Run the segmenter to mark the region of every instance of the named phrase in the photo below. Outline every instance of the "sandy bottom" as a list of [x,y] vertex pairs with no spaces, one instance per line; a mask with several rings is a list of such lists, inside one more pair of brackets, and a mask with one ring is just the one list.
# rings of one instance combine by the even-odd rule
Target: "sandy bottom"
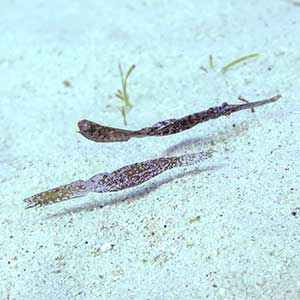
[[[300,299],[300,217],[299,175],[300,109],[300,53],[300,2],[284,0],[272,1],[166,1],[60,1],[1,1],[0,26],[1,37],[0,52],[0,299],[90,299],[258,299]],[[252,101],[270,97],[280,93],[282,97],[278,102],[258,108],[255,112],[245,111],[205,123],[187,131],[169,137],[133,139],[126,143],[98,144],[85,139],[77,133],[77,122],[84,118],[112,126],[125,127],[119,109],[121,102],[115,96],[115,91],[121,87],[118,63],[126,70],[133,64],[137,65],[128,82],[128,91],[133,107],[127,116],[129,129],[137,129],[165,119],[180,117],[224,102],[239,103],[237,99],[240,95]],[[194,166],[170,170],[142,185],[117,193],[91,194],[86,197],[36,209],[25,210],[23,199],[39,192],[102,172],[109,172],[131,163],[159,157],[213,149],[213,157]],[[222,67],[231,61],[251,53],[261,54],[235,66],[223,74]]]

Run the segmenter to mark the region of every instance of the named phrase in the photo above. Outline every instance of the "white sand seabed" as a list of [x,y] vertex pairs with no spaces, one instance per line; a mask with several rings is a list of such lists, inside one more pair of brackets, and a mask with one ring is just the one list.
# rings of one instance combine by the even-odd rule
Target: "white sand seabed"
[[[300,299],[299,183],[300,99],[300,53],[300,7],[298,1],[157,1],[12,1],[2,0],[0,7],[0,227],[0,299],[223,299]],[[244,111],[202,124],[190,130],[169,137],[133,139],[126,143],[98,144],[85,139],[77,133],[77,122],[84,118],[112,126],[124,127],[118,107],[121,102],[113,95],[120,86],[119,61],[125,70],[135,63],[136,67],[129,79],[128,90],[133,107],[128,114],[128,128],[137,129],[165,119],[180,117],[225,102],[238,103],[237,97],[241,95],[252,101],[282,94],[282,99],[275,103],[257,108],[255,113]],[[96,194],[37,209],[25,210],[23,199],[41,191],[102,172],[109,172],[127,164],[163,156],[210,150],[214,150],[213,157],[196,166],[171,170],[138,187],[117,193]],[[237,65],[224,74],[220,70],[226,63],[250,53],[260,53],[258,57]],[[209,67],[209,55],[213,55],[214,67]],[[66,79],[71,83],[70,88],[62,84]]]

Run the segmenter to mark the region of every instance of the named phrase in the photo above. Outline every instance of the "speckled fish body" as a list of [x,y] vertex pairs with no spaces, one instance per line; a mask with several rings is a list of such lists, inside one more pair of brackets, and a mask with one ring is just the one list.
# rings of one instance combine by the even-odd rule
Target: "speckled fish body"
[[79,132],[85,137],[95,142],[120,142],[127,141],[133,137],[162,136],[171,135],[191,128],[201,123],[224,116],[228,116],[235,112],[247,109],[253,110],[256,107],[277,101],[282,96],[278,95],[277,96],[267,99],[254,102],[248,102],[241,104],[229,104],[225,102],[221,106],[212,107],[204,111],[194,113],[178,119],[171,119],[159,122],[149,127],[146,127],[136,131],[110,127],[101,125],[88,120],[82,120],[78,122]]
[[34,195],[24,200],[27,204],[27,208],[31,208],[37,206],[41,206],[60,202],[71,199],[85,196],[90,192],[104,193],[105,192],[116,192],[139,185],[149,180],[163,172],[172,168],[192,165],[205,159],[211,156],[211,152],[201,152],[199,153],[187,154],[179,156],[165,157],[132,164],[125,166],[110,173],[102,173],[95,175],[86,181],[80,180]]
[[212,155],[210,151],[206,153],[202,152],[201,153],[191,154],[181,155],[183,156],[166,157],[155,159],[137,163],[132,164],[121,168],[111,173],[102,173],[94,176],[89,180],[94,183],[94,192],[113,192],[118,191],[139,185],[146,181],[147,181],[167,170],[177,167],[188,166],[204,159]]

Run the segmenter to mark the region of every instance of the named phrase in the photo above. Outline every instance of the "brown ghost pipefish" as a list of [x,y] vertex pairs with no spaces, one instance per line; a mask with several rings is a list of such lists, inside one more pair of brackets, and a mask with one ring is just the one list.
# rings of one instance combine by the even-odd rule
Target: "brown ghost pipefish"
[[254,102],[250,102],[243,100],[246,103],[240,104],[229,104],[225,102],[221,106],[212,107],[206,110],[196,113],[194,113],[178,119],[169,119],[156,123],[149,127],[146,127],[136,131],[110,127],[101,125],[88,120],[82,120],[78,122],[79,132],[86,138],[96,142],[118,142],[127,141],[132,138],[135,137],[139,138],[149,136],[164,136],[174,134],[191,128],[197,125],[197,124],[205,122],[211,119],[215,119],[224,116],[228,116],[235,112],[247,109],[253,110],[256,107],[277,101],[282,95],[278,95],[274,97]]
[[189,166],[205,159],[211,156],[211,151],[204,152],[181,155],[182,156],[164,157],[128,165],[109,173],[101,173],[94,176],[87,180],[80,180],[55,188],[40,193],[32,196],[24,200],[27,204],[26,208],[31,208],[37,206],[41,206],[60,202],[71,199],[85,196],[91,192],[101,193],[108,192],[116,192],[139,185],[149,180],[163,172],[176,167],[180,167]]

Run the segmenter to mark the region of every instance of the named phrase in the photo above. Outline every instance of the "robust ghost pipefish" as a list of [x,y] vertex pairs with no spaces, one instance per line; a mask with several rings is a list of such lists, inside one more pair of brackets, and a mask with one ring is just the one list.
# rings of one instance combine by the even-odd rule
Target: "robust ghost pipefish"
[[71,199],[85,196],[92,192],[100,193],[109,192],[116,192],[139,185],[149,180],[163,172],[173,168],[193,165],[211,156],[211,151],[204,152],[181,155],[182,156],[165,157],[149,160],[128,165],[109,173],[101,173],[94,176],[87,180],[80,180],[58,187],[34,195],[24,200],[27,204],[26,208],[30,208],[40,206],[56,203]]
[[225,102],[219,106],[213,107],[206,110],[188,115],[178,119],[170,119],[158,122],[149,127],[146,127],[136,131],[110,127],[101,125],[85,119],[78,122],[79,132],[81,134],[85,137],[95,142],[103,143],[106,142],[120,142],[127,141],[134,137],[139,138],[149,136],[164,136],[174,134],[191,128],[201,123],[224,116],[228,116],[233,113],[239,111],[249,109],[253,111],[255,107],[261,106],[267,104],[277,101],[282,95],[278,95],[271,98],[253,102],[242,100],[246,103],[240,104],[229,104]]

